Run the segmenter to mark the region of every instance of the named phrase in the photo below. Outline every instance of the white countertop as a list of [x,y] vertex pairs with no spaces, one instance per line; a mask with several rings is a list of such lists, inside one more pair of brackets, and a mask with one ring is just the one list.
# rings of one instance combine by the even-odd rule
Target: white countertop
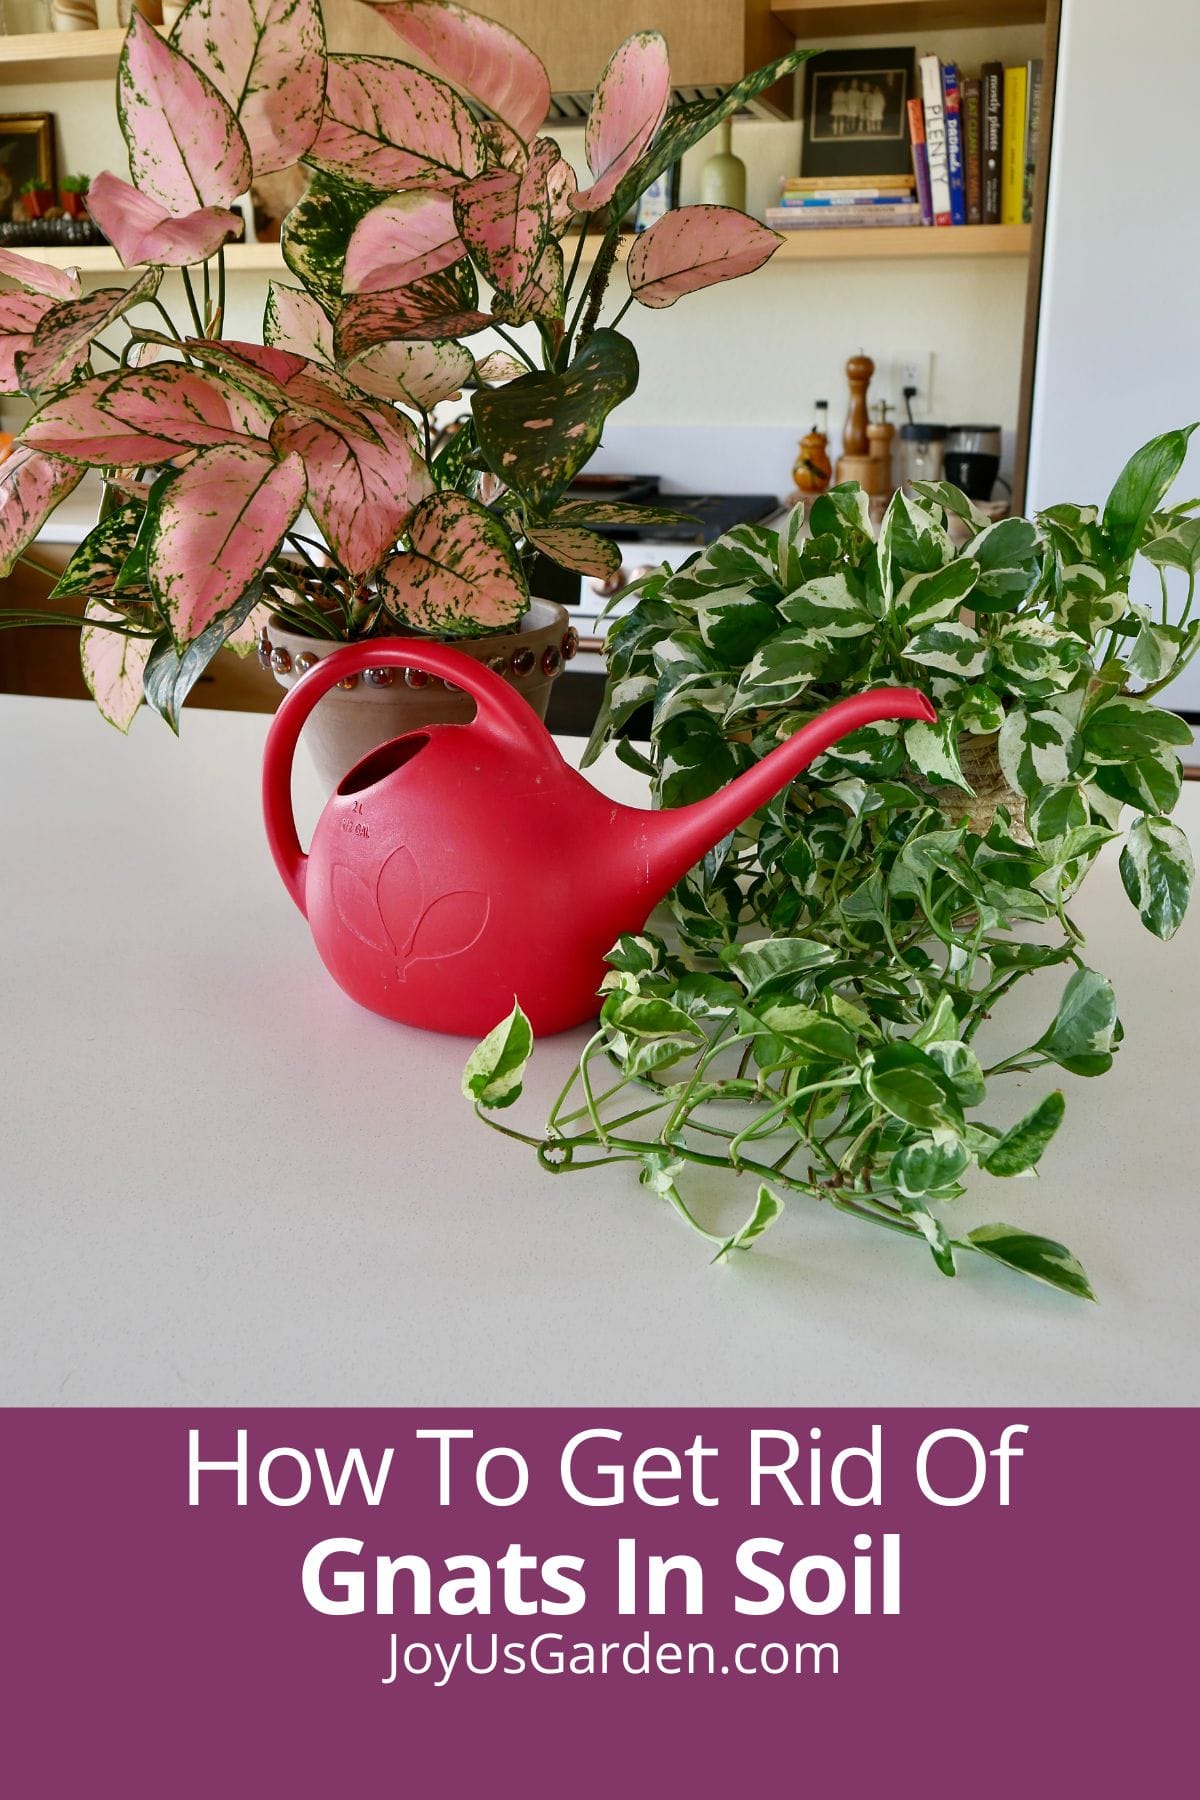
[[[1114,1071],[1096,1082],[1067,1078],[1068,1116],[1037,1181],[989,1182],[959,1204],[967,1225],[998,1217],[1064,1239],[1085,1263],[1102,1304],[1076,1303],[974,1258],[947,1282],[920,1249],[795,1201],[763,1246],[725,1270],[709,1268],[703,1246],[621,1166],[577,1178],[543,1175],[528,1152],[477,1125],[458,1089],[468,1042],[415,1033],[360,1011],[330,983],[268,857],[258,813],[258,761],[267,719],[209,711],[186,716],[180,743],[146,714],[125,742],[82,703],[0,696],[0,930],[0,1400],[8,1403],[759,1404],[1182,1403],[1197,1399],[1199,918],[1163,947],[1141,929],[1108,857],[1072,909],[1089,930],[1089,960],[1115,980],[1127,1037]],[[537,1130],[583,1034],[539,1046],[522,1106]],[[1012,1116],[1048,1085],[1044,1076],[1012,1083]],[[1178,817],[1200,837],[1200,786],[1188,787]],[[633,777],[613,761],[598,784],[633,798]],[[748,1210],[744,1184],[726,1183],[731,1218]],[[311,779],[300,797],[311,813],[320,801]],[[1052,1012],[1051,988],[1030,1002]]]

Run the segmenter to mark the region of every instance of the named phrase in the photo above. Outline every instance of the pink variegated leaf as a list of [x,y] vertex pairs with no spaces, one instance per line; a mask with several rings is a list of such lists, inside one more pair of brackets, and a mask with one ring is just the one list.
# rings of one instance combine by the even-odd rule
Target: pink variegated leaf
[[346,250],[342,283],[344,293],[371,292],[400,288],[437,273],[462,259],[467,252],[456,227],[453,204],[446,195],[416,190],[395,196],[366,214],[354,230]]
[[152,636],[131,636],[111,626],[126,623],[124,614],[93,598],[88,600],[84,617],[97,623],[83,625],[80,638],[80,657],[84,679],[102,717],[126,734],[143,700],[143,676],[153,645]]
[[103,398],[121,377],[111,374],[86,379],[43,406],[28,422],[22,434],[23,442],[33,448],[60,456],[82,465],[150,466],[170,460],[180,452],[175,442],[155,429],[149,432],[124,426],[102,407]]
[[205,207],[175,219],[156,201],[106,170],[92,180],[87,195],[87,209],[126,267],[142,264],[177,267],[204,262],[226,241],[241,234],[244,227],[241,215],[223,208]]
[[34,415],[23,433],[25,443],[83,464],[125,466],[162,464],[185,452],[219,443],[248,442],[264,438],[272,416],[235,385],[175,363],[163,363],[137,370],[91,378],[58,396]]
[[76,300],[61,302],[37,324],[29,351],[17,358],[17,371],[23,391],[33,396],[52,391],[67,381],[87,362],[93,340],[125,313],[157,292],[161,271],[149,269],[127,288],[101,288]]
[[235,115],[212,83],[162,37],[135,7],[118,65],[118,113],[135,185],[177,218],[209,206],[226,208],[249,187],[251,176],[250,152]]
[[476,363],[476,375],[479,382],[488,385],[500,385],[521,377],[529,372],[527,366],[507,351],[493,351]]
[[6,277],[14,281],[27,291],[49,296],[58,300],[70,300],[78,297],[81,291],[80,277],[76,269],[59,270],[6,249],[0,249],[0,277]]
[[268,284],[268,296],[264,316],[263,334],[266,345],[315,362],[333,365],[333,327],[319,301],[309,294],[272,279]]
[[547,172],[547,187],[550,209],[551,227],[557,233],[562,232],[576,215],[574,198],[578,190],[576,176],[569,162],[560,155]]
[[560,160],[558,147],[551,138],[539,138],[523,170],[492,170],[457,188],[453,200],[453,213],[460,234],[476,262],[495,287],[507,293],[516,293],[527,283],[550,237],[551,225],[548,174]]
[[336,370],[276,347],[232,340],[187,340],[188,353],[223,371],[231,382],[259,401],[272,415],[288,409],[333,425],[353,429],[359,421],[360,397]]
[[684,294],[752,272],[764,264],[783,241],[780,236],[738,210],[723,206],[700,204],[669,211],[635,240],[626,263],[630,291],[640,304],[653,308],[668,307]]
[[525,535],[529,543],[560,565],[588,576],[606,578],[620,569],[622,559],[620,545],[582,527],[526,525]]
[[488,164],[512,169],[523,168],[528,159],[527,145],[505,124],[498,119],[486,119],[480,122],[480,130],[486,147]]
[[103,397],[100,409],[127,428],[170,439],[179,450],[207,448],[222,443],[243,442],[251,445],[268,437],[274,414],[257,400],[218,373],[202,372],[181,363],[157,364],[116,378]]
[[532,50],[510,30],[495,21],[443,0],[397,0],[390,4],[374,4],[373,9],[432,69],[477,101],[527,144],[549,114],[551,85],[544,67]]
[[549,322],[561,319],[564,311],[564,261],[560,245],[552,240],[546,244],[538,261],[523,286],[513,295],[498,290],[493,297],[492,309],[494,317],[508,324],[519,325],[534,319]]
[[324,100],[325,38],[318,0],[191,0],[172,31],[172,42],[212,83],[236,115],[249,146],[255,176],[286,169],[303,157],[314,141],[320,125]]
[[464,286],[459,272],[470,265],[456,265],[451,269],[397,290],[351,296],[343,306],[335,326],[335,344],[340,362],[349,362],[374,345],[392,340],[424,340],[467,337],[491,325],[491,316],[476,309],[472,282]]
[[380,590],[388,607],[406,623],[425,630],[465,636],[514,628],[528,605],[527,586],[514,545],[503,523],[484,507],[464,495],[447,491],[422,502],[408,527],[411,549],[392,558],[380,575]]
[[0,395],[15,395],[21,391],[16,368],[16,356],[26,355],[32,347],[33,334],[43,318],[58,303],[48,295],[9,292],[0,295]]
[[240,659],[244,659],[255,648],[263,628],[269,623],[273,608],[269,602],[263,602],[253,608],[246,618],[224,641],[224,648],[231,651]]
[[72,492],[82,478],[82,468],[48,455],[23,442],[18,444],[0,465],[0,576],[7,577],[25,550],[61,501]]
[[412,425],[395,413],[370,412],[370,432],[341,430],[290,414],[281,415],[272,433],[272,444],[280,454],[294,452],[302,456],[307,476],[309,506],[338,562],[351,575],[361,580],[391,551],[418,503],[432,492],[432,482],[425,464],[416,453]]
[[383,342],[365,351],[346,367],[345,373],[354,384],[368,393],[421,410],[428,410],[440,402],[457,397],[472,373],[473,359],[466,348],[448,339],[424,341]]
[[245,595],[264,572],[305,501],[305,474],[301,458],[293,454],[280,461],[243,445],[225,445],[203,451],[174,479],[163,498],[148,553],[150,582],[165,609],[177,644],[182,648]]
[[487,149],[471,112],[449,86],[419,70],[394,61],[363,56],[330,57],[327,71],[325,111],[320,131],[305,160],[320,169],[390,193],[416,187],[445,191],[481,172]]
[[595,179],[591,187],[576,194],[573,204],[578,210],[595,211],[609,203],[621,179],[653,141],[663,121],[670,96],[670,76],[666,42],[658,32],[641,32],[628,37],[612,55],[595,92],[585,130],[585,150],[589,167]]

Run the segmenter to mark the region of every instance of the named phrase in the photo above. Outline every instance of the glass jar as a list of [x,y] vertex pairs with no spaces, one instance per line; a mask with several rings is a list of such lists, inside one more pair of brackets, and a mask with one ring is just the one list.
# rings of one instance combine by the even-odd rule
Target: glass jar
[[905,486],[916,481],[936,482],[943,478],[943,457],[947,428],[944,424],[927,422],[906,422],[899,427],[898,437],[899,441],[897,475],[898,485]]

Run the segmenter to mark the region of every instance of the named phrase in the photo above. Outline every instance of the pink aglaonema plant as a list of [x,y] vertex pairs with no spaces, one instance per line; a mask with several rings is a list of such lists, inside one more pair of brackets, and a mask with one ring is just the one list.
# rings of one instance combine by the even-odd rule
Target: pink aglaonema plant
[[[582,189],[545,125],[551,85],[537,55],[505,26],[440,0],[395,0],[373,8],[418,59],[327,54],[318,0],[192,0],[165,39],[134,10],[120,58],[116,100],[132,178],[105,172],[92,181],[87,205],[133,279],[83,292],[78,276],[0,251],[0,391],[25,394],[35,411],[0,474],[0,573],[6,574],[89,468],[102,476],[101,514],[53,591],[64,611],[3,614],[3,624],[54,623],[80,628],[83,671],[103,715],[125,730],[145,698],[175,727],[188,690],[222,645],[246,651],[269,610],[305,632],[343,640],[406,629],[451,638],[513,628],[528,606],[530,571],[539,557],[590,575],[611,572],[616,552],[603,530],[638,521],[638,509],[568,496],[610,413],[637,385],[638,355],[617,326],[630,304],[663,309],[688,293],[760,267],[780,240],[731,208],[692,205],[667,215],[637,240],[626,263],[628,293],[603,317],[625,215],[646,187],[724,118],[812,53],[796,49],[715,99],[672,108],[667,45],[656,31],[633,34],[613,54],[596,87],[584,138],[591,183]],[[253,179],[302,161],[310,183],[284,224],[282,254],[295,282],[270,282],[261,344],[225,338],[225,246],[244,229],[236,204]],[[435,454],[434,408],[468,391],[471,414]],[[188,316],[173,316],[160,291],[164,270],[179,271]]]

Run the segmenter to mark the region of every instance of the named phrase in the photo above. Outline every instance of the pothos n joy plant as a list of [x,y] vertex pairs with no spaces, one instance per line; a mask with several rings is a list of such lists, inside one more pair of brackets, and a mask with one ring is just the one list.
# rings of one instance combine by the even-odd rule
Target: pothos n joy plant
[[[1035,1172],[1065,1113],[1062,1089],[1050,1087],[1007,1129],[992,1121],[1006,1077],[1054,1070],[1089,1079],[1110,1069],[1123,1036],[1112,984],[1089,964],[1071,900],[1103,847],[1120,839],[1119,876],[1145,927],[1165,940],[1180,926],[1194,877],[1189,844],[1172,820],[1190,728],[1154,701],[1200,648],[1193,602],[1200,551],[1200,502],[1165,506],[1192,428],[1157,438],[1132,457],[1102,508],[1067,505],[991,524],[958,489],[939,482],[896,494],[876,537],[862,490],[841,485],[793,514],[782,532],[742,525],[684,565],[643,579],[635,608],[608,636],[608,692],[591,756],[647,701],[654,711],[649,754],[619,745],[665,806],[710,795],[834,700],[877,685],[920,686],[937,707],[937,723],[876,723],[843,740],[684,879],[673,893],[673,932],[625,937],[611,951],[599,1022],[540,1133],[519,1132],[496,1115],[517,1100],[533,1038],[519,1009],[475,1051],[463,1083],[481,1117],[534,1149],[544,1168],[567,1173],[625,1161],[724,1257],[751,1246],[794,1194],[927,1247],[945,1276],[964,1254],[979,1254],[1076,1296],[1092,1297],[1082,1265],[1062,1243],[1006,1223],[959,1224],[980,1186]],[[749,1178],[758,1199],[732,1236],[701,1226],[694,1187],[718,1171]],[[1130,596],[1137,561],[1157,572],[1162,604],[1151,609]],[[1059,974],[1057,1005],[1043,986],[1021,1006],[1036,972]],[[1168,578],[1187,584],[1181,609],[1171,606]],[[967,540],[957,549],[947,525],[956,518]]]
[[[221,646],[249,649],[261,607],[304,633],[344,640],[405,630],[452,638],[514,628],[529,604],[528,570],[539,553],[574,571],[606,576],[620,558],[593,526],[655,522],[654,511],[563,496],[598,444],[605,417],[637,385],[638,356],[617,325],[629,304],[666,308],[684,294],[759,268],[779,244],[775,234],[728,207],[685,206],[646,231],[627,258],[627,293],[605,314],[622,217],[646,187],[716,124],[812,53],[796,49],[717,97],[671,109],[667,44],[655,31],[630,36],[611,57],[594,95],[584,139],[592,180],[583,189],[544,126],[551,86],[538,56],[505,27],[456,5],[404,0],[372,7],[428,67],[375,56],[327,55],[318,0],[191,0],[165,40],[134,10],[120,59],[117,98],[133,183],[107,172],[91,182],[87,207],[135,279],[84,294],[77,277],[5,252],[0,267],[18,289],[0,296],[0,392],[22,391],[36,408],[0,478],[0,573],[6,573],[89,467],[102,472],[101,518],[51,596],[83,607],[82,667],[103,714],[125,730],[144,697],[176,728],[184,696]],[[309,188],[283,225],[283,258],[300,286],[271,282],[260,344],[225,339],[225,245],[243,230],[232,204],[252,181],[302,160]],[[433,408],[469,388],[471,417],[441,454],[434,454]],[[172,317],[160,291],[164,270],[180,270],[188,317]],[[2,622],[81,624],[78,614],[9,613]],[[477,356],[471,341],[490,330],[505,348]],[[297,528],[306,505],[320,538]]]

